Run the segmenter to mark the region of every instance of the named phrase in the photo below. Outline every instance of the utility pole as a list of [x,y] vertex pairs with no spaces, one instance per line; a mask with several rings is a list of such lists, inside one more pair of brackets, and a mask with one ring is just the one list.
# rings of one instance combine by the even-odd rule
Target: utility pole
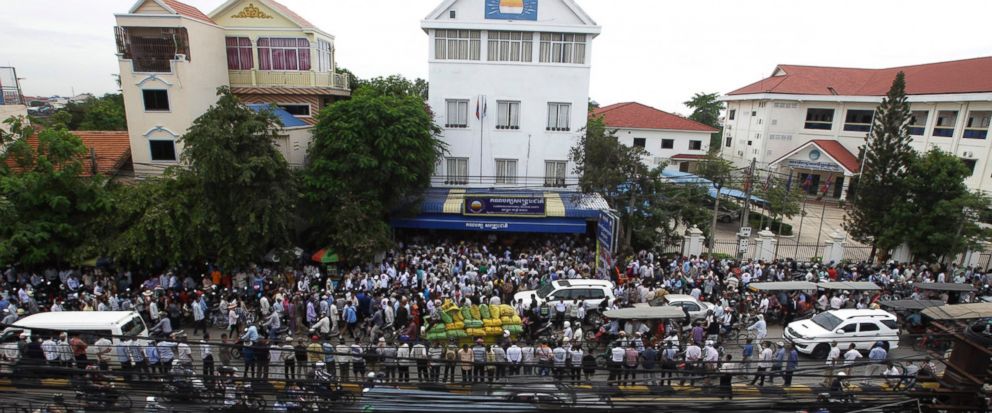
[[751,196],[753,186],[755,169],[756,169],[756,158],[752,158],[750,166],[748,170],[748,175],[746,179],[746,188],[744,207],[740,226],[741,228],[749,226],[749,220]]
[[720,194],[723,184],[723,177],[713,180],[713,186],[716,191],[715,202],[711,229],[710,240],[708,251],[708,259],[712,259],[716,236],[719,206],[720,200]]

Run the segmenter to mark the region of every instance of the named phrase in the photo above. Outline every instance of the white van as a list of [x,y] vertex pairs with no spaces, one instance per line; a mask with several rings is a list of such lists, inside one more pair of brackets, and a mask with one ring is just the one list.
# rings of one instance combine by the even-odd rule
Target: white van
[[113,336],[112,340],[116,346],[121,343],[121,336],[148,337],[148,331],[140,315],[133,311],[63,311],[61,312],[47,312],[35,314],[19,319],[0,333],[0,343],[18,340],[21,333],[27,333],[28,337],[37,336],[46,337],[57,336],[63,332],[70,334],[79,333],[81,338],[86,342],[91,345],[102,336]]
[[538,306],[548,302],[565,301],[570,303],[575,299],[583,300],[586,308],[592,310],[598,308],[603,301],[612,302],[615,298],[613,292],[613,283],[608,280],[584,279],[567,279],[554,281],[536,290],[529,290],[516,293],[513,298],[515,302],[521,299],[525,308],[529,307],[533,297]]

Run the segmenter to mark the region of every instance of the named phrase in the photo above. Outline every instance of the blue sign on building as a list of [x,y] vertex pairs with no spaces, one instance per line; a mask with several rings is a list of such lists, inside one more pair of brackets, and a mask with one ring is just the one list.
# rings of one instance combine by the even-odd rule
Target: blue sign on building
[[466,196],[464,203],[464,215],[487,216],[532,217],[544,217],[546,214],[546,203],[544,197],[502,197],[480,196]]
[[537,14],[538,0],[486,0],[485,7],[485,19],[514,20],[528,20],[533,21],[537,20]]

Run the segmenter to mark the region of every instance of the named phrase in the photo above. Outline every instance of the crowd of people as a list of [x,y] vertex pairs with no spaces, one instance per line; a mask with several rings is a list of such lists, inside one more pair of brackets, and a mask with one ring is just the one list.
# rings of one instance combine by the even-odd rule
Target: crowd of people
[[[875,267],[864,264],[801,265],[791,260],[761,261],[708,260],[695,257],[667,257],[645,250],[624,258],[619,266],[608,272],[596,272],[594,243],[583,237],[501,239],[491,236],[475,239],[409,238],[372,265],[334,273],[308,263],[290,267],[256,266],[230,270],[215,267],[169,270],[152,274],[102,268],[26,270],[12,267],[5,269],[0,290],[1,325],[13,325],[21,317],[43,311],[137,311],[149,327],[151,339],[65,335],[23,337],[3,343],[0,355],[8,372],[14,366],[49,365],[119,371],[127,379],[154,378],[179,365],[190,368],[196,364],[208,378],[217,375],[216,366],[242,365],[241,376],[264,379],[305,379],[317,366],[338,381],[362,380],[371,372],[390,382],[494,382],[515,380],[523,376],[549,376],[558,381],[591,382],[605,369],[605,382],[618,385],[635,383],[664,384],[719,380],[726,387],[735,376],[756,385],[773,384],[777,377],[788,387],[800,364],[797,350],[768,336],[768,322],[788,322],[803,312],[845,308],[868,308],[885,297],[922,298],[928,293],[911,289],[914,282],[957,282],[984,288],[989,276],[979,269],[890,263]],[[440,322],[442,304],[448,301],[459,304],[510,304],[524,321],[524,333],[493,338],[426,340],[424,331]],[[603,311],[647,303],[667,294],[686,294],[715,306],[704,318],[657,322],[612,320],[601,317]],[[611,278],[615,299],[593,309],[580,299],[527,305],[513,297],[517,292],[537,289],[554,281],[580,278]],[[882,293],[750,293],[746,287],[751,282],[797,280],[872,281],[883,287]],[[866,375],[905,376],[918,370],[934,373],[930,361],[899,371],[876,346],[869,354]],[[859,352],[833,345],[825,367],[825,382],[860,362]],[[751,330],[754,336],[736,352],[723,345],[728,334]],[[945,301],[969,301],[975,296],[940,293]],[[546,318],[553,327],[538,331]]]

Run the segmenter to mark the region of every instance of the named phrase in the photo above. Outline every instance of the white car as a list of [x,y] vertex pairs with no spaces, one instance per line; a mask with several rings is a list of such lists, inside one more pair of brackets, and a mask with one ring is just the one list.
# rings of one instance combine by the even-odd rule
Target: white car
[[701,302],[690,295],[680,294],[667,294],[660,300],[655,300],[651,305],[662,305],[680,307],[688,311],[691,320],[699,320],[705,318],[708,311],[716,307],[713,303]]
[[847,351],[850,344],[854,343],[857,349],[865,351],[870,350],[878,341],[888,345],[888,351],[898,348],[899,339],[899,329],[896,316],[883,310],[853,309],[843,309],[822,312],[809,319],[789,323],[783,334],[784,338],[795,345],[798,352],[811,355],[815,358],[826,358],[830,348],[830,343],[836,341],[842,352]]
[[603,301],[612,302],[615,298],[613,292],[613,282],[606,280],[574,279],[568,280],[557,280],[536,290],[527,290],[516,293],[513,298],[515,302],[522,299],[524,308],[528,308],[533,300],[539,306],[547,302],[552,304],[558,301],[563,301],[570,303],[575,299],[582,299],[587,309],[597,309]]

